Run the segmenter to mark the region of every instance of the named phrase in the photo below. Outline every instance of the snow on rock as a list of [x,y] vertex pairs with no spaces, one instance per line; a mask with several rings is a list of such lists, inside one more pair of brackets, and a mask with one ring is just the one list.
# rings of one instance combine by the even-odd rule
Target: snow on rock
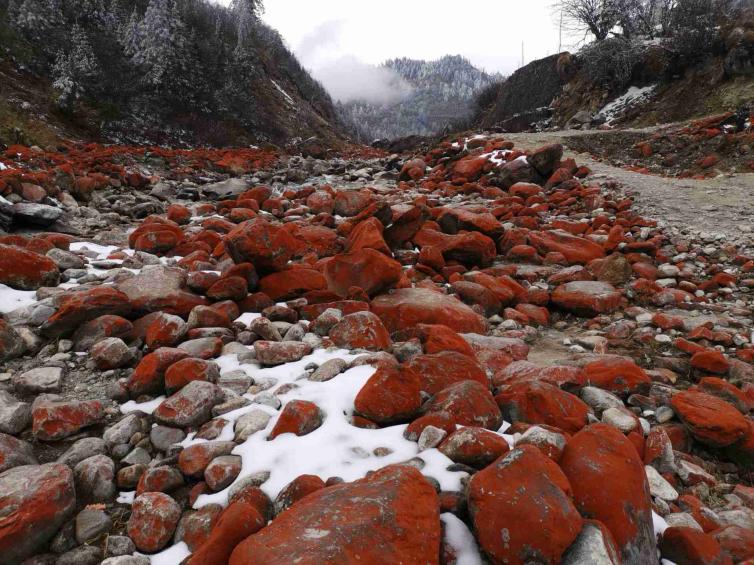
[[643,87],[638,87],[632,86],[623,94],[603,107],[596,115],[605,117],[605,123],[609,124],[616,119],[629,108],[633,106],[647,101],[653,94],[658,85],[650,85]]

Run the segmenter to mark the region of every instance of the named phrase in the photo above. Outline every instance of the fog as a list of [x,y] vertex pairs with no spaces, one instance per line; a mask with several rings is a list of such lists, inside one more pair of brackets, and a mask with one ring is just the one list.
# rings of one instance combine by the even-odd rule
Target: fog
[[411,86],[393,70],[385,67],[368,64],[351,55],[342,55],[340,42],[346,23],[341,20],[331,20],[323,23],[312,30],[294,49],[303,65],[322,83],[334,99],[343,102],[362,100],[375,104],[390,104],[398,102],[411,93]]

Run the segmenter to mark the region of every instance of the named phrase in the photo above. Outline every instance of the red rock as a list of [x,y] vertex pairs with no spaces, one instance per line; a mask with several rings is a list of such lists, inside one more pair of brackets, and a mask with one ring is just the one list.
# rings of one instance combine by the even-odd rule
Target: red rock
[[323,419],[323,415],[317,405],[311,402],[300,400],[294,400],[287,403],[283,409],[275,425],[272,430],[268,439],[271,440],[282,434],[289,433],[293,433],[298,436],[307,435],[321,426]]
[[478,426],[495,431],[501,427],[503,420],[499,409],[487,387],[475,381],[460,381],[440,391],[429,400],[424,409],[425,413],[429,414],[443,412],[449,414],[457,424],[465,426]]
[[327,285],[325,278],[319,271],[312,269],[297,268],[280,271],[276,273],[272,273],[262,278],[259,282],[259,290],[267,295],[274,301],[286,300],[296,298],[307,292],[325,289]]
[[454,462],[481,469],[490,464],[499,457],[508,452],[510,448],[506,440],[498,434],[482,428],[474,427],[465,427],[452,433],[437,447],[441,452]]
[[160,265],[150,265],[143,268],[140,273],[118,283],[117,288],[126,295],[135,313],[144,314],[160,311],[167,314],[176,315],[185,319],[196,305],[207,305],[206,299],[186,290],[187,275],[183,269],[175,267],[167,267]]
[[217,301],[229,300],[236,301],[240,301],[248,295],[248,283],[246,279],[238,276],[230,276],[222,278],[216,282],[207,290],[206,295],[210,300]]
[[691,364],[693,368],[703,371],[705,371],[716,374],[726,374],[730,367],[730,363],[726,357],[719,351],[712,349],[707,349],[707,350],[696,352],[691,359]]
[[540,381],[564,388],[580,388],[584,382],[581,368],[574,366],[567,366],[553,365],[542,367],[528,361],[514,361],[500,371],[494,374],[492,380],[493,386],[498,387],[514,384],[520,382]]
[[42,329],[45,334],[55,338],[73,332],[79,325],[104,315],[126,315],[131,309],[128,296],[112,287],[103,286],[87,290],[75,291],[67,293],[55,298],[56,312],[43,324]]
[[46,545],[64,523],[73,515],[76,505],[76,498],[73,473],[68,466],[55,463],[40,465],[27,465],[15,467],[0,474],[0,553],[3,557],[3,561],[10,564],[19,563],[28,557],[45,550]]
[[481,471],[472,476],[468,489],[468,501],[469,511],[480,547],[493,563],[514,565],[532,563],[559,563],[562,555],[577,537],[582,527],[582,519],[571,500],[571,484],[558,466],[532,445],[515,449]]
[[225,236],[224,243],[229,254],[236,263],[252,263],[258,271],[263,272],[278,271],[283,269],[292,257],[298,245],[293,236],[281,227],[270,223],[263,219],[258,218],[245,223],[241,224]]
[[209,504],[204,506],[196,511],[188,511],[183,514],[176,529],[174,540],[179,539],[185,543],[190,551],[194,552],[206,542],[209,537],[224,508],[218,504]]
[[188,326],[184,320],[178,316],[159,312],[147,327],[144,339],[148,349],[153,350],[164,347],[171,347],[181,342],[184,338],[188,330]]
[[400,180],[412,180],[417,181],[424,176],[427,166],[424,160],[416,158],[404,163],[399,176]]
[[597,281],[575,281],[558,286],[551,295],[552,302],[562,308],[576,314],[590,317],[602,314],[609,314],[616,311],[620,307],[622,300],[621,294],[611,284]]
[[275,500],[275,513],[279,514],[306,496],[321,489],[326,487],[325,482],[319,477],[315,475],[300,475],[280,491]]
[[12,288],[23,290],[35,290],[43,286],[57,286],[60,280],[60,272],[54,261],[47,257],[31,251],[17,247],[5,245],[0,245],[0,282]]
[[245,539],[261,530],[266,524],[264,517],[250,504],[243,502],[233,502],[223,511],[213,528],[208,538],[189,558],[187,565],[226,565],[235,547]]
[[463,302],[469,305],[480,305],[484,310],[485,315],[490,316],[494,315],[500,312],[502,305],[501,301],[495,293],[485,286],[473,282],[463,281],[457,281],[450,286],[456,294],[460,297]]
[[459,333],[486,333],[486,321],[470,308],[458,300],[441,293],[421,288],[407,288],[396,290],[389,294],[379,296],[372,301],[372,311],[381,318],[387,329],[391,332],[408,329],[420,324],[437,324],[444,325]]
[[148,467],[139,479],[136,490],[137,497],[146,492],[168,492],[184,485],[183,477],[181,473],[177,468],[166,465],[155,467]]
[[394,287],[400,279],[402,272],[400,263],[380,252],[373,249],[361,249],[350,253],[335,256],[326,263],[324,269],[324,276],[329,290],[345,298],[349,293],[349,289],[356,287],[363,289],[368,295],[373,296]]
[[733,444],[750,434],[748,420],[731,404],[715,396],[699,392],[689,390],[680,392],[671,398],[671,406],[696,440],[712,447],[725,447]]
[[397,368],[384,365],[377,369],[361,389],[354,400],[355,411],[372,421],[382,425],[387,425],[409,421],[417,415],[421,406],[420,383],[418,375],[409,367]]
[[223,399],[223,394],[220,388],[214,384],[203,381],[191,381],[177,392],[162,402],[155,410],[153,414],[157,421],[166,425],[176,427],[197,427],[210,420],[212,408]]
[[181,515],[180,505],[169,496],[163,493],[155,492],[146,492],[135,499],[131,508],[131,514],[127,526],[128,535],[134,542],[138,550],[149,553],[154,553],[165,547],[172,537]]
[[351,252],[363,249],[373,249],[382,253],[388,256],[392,256],[392,252],[383,238],[384,226],[377,218],[371,217],[359,223],[348,236],[345,248],[345,252]]
[[350,217],[356,216],[373,202],[374,198],[372,194],[368,189],[356,190],[346,190],[336,190],[334,202],[334,213],[341,216]]
[[421,390],[431,395],[435,394],[450,385],[463,380],[474,380],[488,388],[489,380],[485,372],[472,357],[453,351],[444,351],[433,354],[419,355],[407,362],[406,366],[415,372],[419,377]]
[[340,321],[331,328],[328,335],[334,344],[338,347],[349,349],[357,349],[361,348],[373,351],[385,350],[389,349],[392,343],[388,332],[380,318],[371,312],[357,312],[343,317]]
[[203,477],[205,471],[209,464],[217,457],[230,454],[237,445],[231,441],[209,441],[203,443],[195,444],[185,448],[180,453],[178,457],[178,466],[181,472],[186,475],[193,478]]
[[610,425],[598,423],[589,426],[572,437],[567,444],[559,464],[572,485],[575,504],[581,514],[599,520],[605,524],[613,535],[625,563],[653,563],[656,559],[656,547],[651,510],[651,499],[643,465],[633,445],[620,431]]
[[226,488],[232,484],[241,472],[242,461],[241,456],[235,455],[223,455],[212,460],[205,470],[204,474],[204,478],[207,485],[211,490],[216,492]]
[[734,525],[729,525],[712,532],[713,537],[717,540],[724,552],[731,556],[736,562],[740,562],[754,558],[754,531],[745,527]]
[[631,360],[614,356],[606,356],[583,366],[583,384],[594,386],[618,394],[639,392],[651,383],[651,379],[645,371]]
[[[415,563],[438,565],[441,539],[438,495],[417,469],[404,466],[389,466],[355,482],[336,485],[311,494],[277,517],[270,525],[237,546],[230,558],[229,565],[246,565],[262,563],[297,563],[301,565],[319,565],[323,563]],[[311,535],[311,532],[327,532],[327,535]]]
[[182,225],[189,223],[191,216],[191,212],[186,206],[179,204],[174,203],[169,206],[167,212],[167,218],[177,224]]
[[517,422],[524,422],[532,424],[544,424],[555,427],[572,434],[577,432],[587,425],[587,416],[590,411],[588,406],[576,396],[545,382],[532,381],[534,382],[521,382],[503,387],[495,397],[505,420],[512,423]]
[[86,427],[101,422],[104,417],[104,406],[99,400],[77,401],[66,401],[55,395],[40,395],[35,400],[32,406],[32,430],[36,438],[42,441],[56,441],[72,435]]
[[133,323],[120,316],[105,315],[94,319],[80,326],[74,333],[72,337],[75,351],[86,351],[99,341],[112,337],[122,338],[127,341],[133,330]]
[[560,161],[563,155],[563,146],[559,144],[549,144],[539,148],[534,151],[527,157],[527,161],[544,177],[549,177],[555,169],[557,165]]
[[700,380],[696,386],[691,389],[718,397],[732,404],[743,414],[748,414],[750,409],[750,401],[746,394],[741,390],[727,381],[716,377],[705,377]]
[[673,562],[691,565],[732,565],[732,561],[728,555],[724,553],[719,543],[713,536],[688,527],[668,527],[663,534],[660,549],[663,558]]
[[254,342],[254,350],[258,361],[264,365],[271,366],[297,361],[312,352],[312,346],[306,343],[289,341],[287,342],[261,341]]
[[529,232],[529,242],[543,255],[552,252],[561,253],[566,259],[569,264],[580,264],[584,265],[591,261],[605,256],[605,251],[600,245],[590,240],[572,235],[564,231],[558,230],[543,232]]
[[159,348],[142,359],[128,379],[126,386],[133,397],[143,394],[156,394],[162,392],[165,387],[164,377],[167,370],[171,365],[184,358],[188,357],[188,353],[182,350],[173,348]]
[[164,382],[166,391],[170,394],[182,388],[190,382],[196,380],[216,383],[220,373],[218,366],[214,363],[203,359],[195,358],[185,358],[177,361],[169,366],[164,373]]
[[433,324],[419,324],[413,330],[422,342],[426,353],[431,354],[449,351],[455,351],[474,358],[476,357],[473,349],[469,343],[459,334],[445,325]]
[[483,172],[484,167],[488,162],[487,158],[479,157],[467,157],[456,162],[453,166],[453,170],[456,176],[461,177],[469,181],[474,181],[479,179]]

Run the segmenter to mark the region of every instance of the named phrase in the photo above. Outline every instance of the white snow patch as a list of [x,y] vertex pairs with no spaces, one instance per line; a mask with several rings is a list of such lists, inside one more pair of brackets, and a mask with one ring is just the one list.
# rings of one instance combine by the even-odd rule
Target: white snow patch
[[8,313],[20,308],[26,307],[36,303],[36,291],[25,291],[14,289],[4,284],[0,284],[0,313]]
[[652,515],[654,531],[656,536],[661,536],[668,527],[666,520],[652,510]]
[[120,250],[120,248],[116,246],[108,246],[87,242],[75,242],[70,244],[69,248],[71,252],[76,252],[89,251],[97,254],[96,260],[102,260],[107,259],[108,256],[115,251]]
[[602,108],[597,114],[605,117],[605,123],[609,124],[630,107],[648,100],[653,94],[657,86],[656,84],[640,88],[632,86],[623,94]]
[[[277,381],[267,394],[286,384],[295,383],[297,387],[279,396],[283,406],[292,400],[307,400],[316,404],[323,413],[324,422],[318,429],[304,436],[284,434],[271,441],[267,439],[281,412],[267,406],[256,403],[220,416],[231,423],[244,414],[254,410],[265,410],[273,416],[266,429],[258,432],[232,451],[242,457],[242,470],[236,482],[251,474],[267,471],[271,477],[260,487],[273,498],[294,479],[303,474],[317,475],[324,480],[336,476],[348,482],[364,477],[367,472],[392,464],[405,462],[418,457],[424,461],[423,473],[438,480],[443,490],[460,490],[464,472],[450,472],[446,469],[453,462],[435,448],[420,453],[416,442],[406,440],[402,435],[407,425],[400,425],[374,430],[358,428],[351,425],[350,420],[356,395],[376,370],[370,366],[353,367],[328,382],[313,382],[300,378],[306,375],[305,367],[311,363],[321,364],[330,359],[341,358],[348,362],[356,358],[345,350],[318,350],[299,361],[269,368],[260,368],[255,364],[239,364],[237,355],[225,355],[216,360],[222,371],[242,369],[256,380],[273,378]],[[227,504],[229,489],[220,492],[200,496],[194,507],[199,508],[211,503]],[[391,452],[382,456],[375,455],[376,448],[387,448]],[[201,442],[192,438],[183,441],[184,447]],[[227,425],[223,431],[230,437],[233,425]],[[245,395],[253,400],[253,395]]]
[[[148,556],[150,560],[150,565],[175,565],[182,562],[187,557],[192,554],[185,542],[180,542],[159,553],[154,555]],[[142,554],[134,553],[138,556]]]
[[4,163],[0,162],[0,171],[8,169],[8,168]]
[[142,403],[137,403],[132,400],[125,403],[120,406],[120,409],[123,414],[127,414],[136,411],[141,411],[147,414],[152,414],[157,407],[165,400],[166,396],[160,396],[156,398]]
[[252,321],[258,318],[262,317],[262,313],[248,312],[244,313],[234,321],[242,323],[248,327]]
[[120,492],[116,502],[122,504],[132,505],[135,498],[135,491],[124,491]]
[[277,82],[271,79],[272,84],[274,85],[279,92],[283,95],[286,100],[291,106],[295,106],[295,102],[291,96],[282,88],[279,86]]
[[458,565],[482,565],[483,563],[475,538],[464,522],[452,513],[444,513],[439,517],[445,526],[444,533],[445,540],[448,544],[455,552],[457,559],[455,563]]

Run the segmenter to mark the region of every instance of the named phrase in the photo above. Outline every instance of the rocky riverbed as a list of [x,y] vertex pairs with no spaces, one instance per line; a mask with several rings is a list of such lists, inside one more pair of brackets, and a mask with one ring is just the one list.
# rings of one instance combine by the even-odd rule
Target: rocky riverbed
[[127,147],[75,146],[59,152],[15,146],[0,157],[0,218],[4,231],[0,246],[0,563],[87,565],[327,563],[565,563],[569,564],[738,563],[754,558],[754,434],[750,412],[754,398],[754,246],[749,239],[700,238],[635,213],[625,187],[594,177],[555,144],[524,152],[501,136],[480,135],[443,142],[424,154],[387,155],[364,149],[326,159],[295,157],[257,149],[176,151]]

